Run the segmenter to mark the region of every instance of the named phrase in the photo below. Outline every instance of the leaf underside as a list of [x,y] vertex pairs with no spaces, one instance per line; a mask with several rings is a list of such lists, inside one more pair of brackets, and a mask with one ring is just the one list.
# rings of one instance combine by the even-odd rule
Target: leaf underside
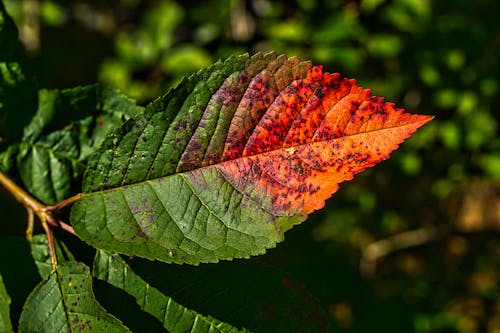
[[324,203],[338,188],[338,184],[384,159],[418,128],[433,118],[429,116],[411,115],[356,85],[354,80],[343,78],[338,74],[324,73],[319,66],[270,53],[229,58],[195,74],[165,95],[149,105],[145,112],[135,116],[105,141],[97,153],[90,158],[83,182],[83,198],[72,207],[71,220],[78,236],[97,248],[169,262],[195,264],[262,254],[282,240],[285,231],[305,220],[308,214],[323,207]]

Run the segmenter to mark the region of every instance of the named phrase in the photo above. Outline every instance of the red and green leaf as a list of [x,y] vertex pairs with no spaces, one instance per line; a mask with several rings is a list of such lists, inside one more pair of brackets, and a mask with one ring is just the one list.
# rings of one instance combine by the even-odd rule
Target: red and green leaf
[[308,214],[323,207],[324,203],[338,188],[338,184],[384,159],[418,128],[433,118],[429,116],[408,114],[381,98],[372,96],[369,90],[357,87],[354,80],[343,78],[338,74],[324,73],[321,67],[272,53],[263,55],[233,57],[197,73],[148,106],[145,112],[136,116],[111,136],[90,160],[84,179],[83,198],[72,208],[72,222],[79,237],[98,248],[170,262],[194,264],[261,254],[283,239],[283,234],[294,225],[305,220]]

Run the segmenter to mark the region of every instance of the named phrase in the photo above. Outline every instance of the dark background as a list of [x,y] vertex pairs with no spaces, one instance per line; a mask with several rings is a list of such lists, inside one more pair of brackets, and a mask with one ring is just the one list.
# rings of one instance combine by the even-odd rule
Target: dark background
[[[117,88],[143,104],[164,92],[186,75],[229,55],[273,50],[324,65],[325,70],[356,78],[359,84],[415,113],[432,114],[437,117],[417,133],[386,161],[345,184],[327,203],[326,208],[312,215],[308,221],[288,232],[286,240],[261,259],[292,273],[323,305],[331,319],[331,332],[500,332],[500,140],[498,136],[500,72],[498,57],[500,53],[500,20],[497,1],[436,0],[290,1],[244,0],[192,1],[148,1],[4,0],[20,31],[20,37],[29,55],[28,64],[42,88],[65,88],[99,81]],[[24,231],[24,209],[2,194],[0,224],[2,236],[21,235]]]

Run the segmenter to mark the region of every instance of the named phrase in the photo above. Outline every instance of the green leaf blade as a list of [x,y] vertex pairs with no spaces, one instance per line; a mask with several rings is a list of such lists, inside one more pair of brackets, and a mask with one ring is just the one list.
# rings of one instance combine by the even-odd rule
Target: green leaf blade
[[0,274],[0,332],[13,332],[10,316],[10,308],[11,300],[4,285],[3,280]]
[[164,295],[157,289],[150,285],[139,276],[133,272],[126,262],[117,255],[110,254],[103,251],[98,251],[94,263],[94,273],[95,277],[125,291],[134,297],[136,301],[144,311],[152,315],[161,322],[165,329],[172,333],[188,333],[186,332],[198,333],[249,332],[247,331],[238,329],[211,317],[202,315],[179,304],[169,297]]
[[21,179],[28,190],[39,199],[47,204],[54,204],[76,193],[75,184],[79,183],[86,166],[88,156],[102,143],[109,133],[115,130],[134,114],[142,111],[143,109],[117,91],[97,85],[90,85],[63,90],[41,90],[39,94],[39,104],[37,113],[25,130],[17,157],[17,166]]
[[[102,246],[111,250],[118,246],[122,251],[151,259],[156,259],[168,262],[197,264],[201,262],[215,262],[222,259],[262,254],[265,249],[282,240],[283,230],[279,225],[280,221],[269,212],[257,206],[251,199],[238,192],[213,168],[206,168],[198,171],[199,175],[176,175],[149,181],[99,193],[76,202],[72,211],[72,220],[87,225],[87,229],[79,229],[78,233],[83,238],[98,234],[102,241]],[[111,223],[118,219],[121,223]],[[76,215],[83,211],[84,215]],[[300,221],[300,217],[295,220]]]
[[[44,280],[48,278],[52,272],[52,259],[50,256],[50,250],[46,234],[37,234],[32,237],[30,244],[31,255],[37,268],[40,277]],[[56,240],[54,243],[58,262],[69,261],[74,261],[74,257],[69,251],[64,243]]]
[[47,237],[43,234],[34,235],[30,242],[30,246],[31,254],[37,268],[39,274],[42,279],[47,279],[50,275],[52,271],[52,259],[51,261]]
[[[202,265],[198,267],[183,265],[166,265],[162,263],[135,259],[126,261],[117,255],[100,251],[94,262],[94,275],[114,286],[119,288],[135,297],[137,303],[143,309],[146,303],[155,304],[150,310],[159,312],[158,318],[163,322],[162,303],[150,298],[144,301],[145,296],[152,288],[163,298],[173,298],[172,302],[177,303],[198,314],[209,314],[211,318],[222,318],[235,327],[241,327],[254,332],[286,333],[291,332],[327,332],[328,316],[318,301],[311,296],[305,288],[287,273],[255,260],[238,260],[230,262],[222,262],[216,265]],[[137,287],[145,285],[142,289]],[[165,327],[170,331],[170,327]]]
[[19,332],[76,332],[80,331],[99,332],[130,332],[127,328],[118,320],[104,310],[95,300],[92,290],[92,282],[89,269],[85,265],[75,262],[67,262],[62,264],[47,279],[37,286],[27,299],[19,324]]

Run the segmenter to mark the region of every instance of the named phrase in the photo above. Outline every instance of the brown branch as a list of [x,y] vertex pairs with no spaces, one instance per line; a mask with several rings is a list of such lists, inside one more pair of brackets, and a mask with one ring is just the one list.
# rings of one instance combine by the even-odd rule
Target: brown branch
[[59,227],[64,230],[73,235],[76,236],[76,234],[72,226],[62,221],[56,219],[52,217],[47,220],[48,224],[49,224],[54,227]]
[[22,204],[26,207],[28,215],[28,223],[26,233],[28,240],[31,240],[33,231],[34,215],[38,217],[47,236],[53,269],[57,268],[57,260],[53,235],[51,227],[58,227],[74,235],[76,235],[72,227],[69,225],[54,218],[53,213],[73,203],[81,198],[82,194],[78,194],[51,206],[44,205],[34,198],[22,188],[16,184],[2,172],[0,170],[0,184],[9,192]]
[[82,198],[82,193],[78,193],[78,194],[63,200],[60,202],[54,205],[50,206],[46,206],[45,209],[47,211],[52,212],[60,210],[65,207],[71,204],[72,204]]
[[30,195],[23,189],[17,185],[7,177],[4,173],[0,171],[0,184],[2,184],[6,190],[10,192],[16,199],[18,201],[26,207],[31,209],[33,211],[40,217],[39,213],[40,213],[44,210],[44,206]]
[[371,243],[362,250],[362,257],[360,263],[360,269],[366,276],[372,276],[375,274],[378,260],[396,251],[416,246],[422,245],[434,240],[438,237],[439,233],[437,227],[426,227],[419,229],[403,232],[375,242]]
[[31,242],[33,234],[34,224],[34,213],[32,209],[28,207],[26,207],[27,213],[27,220],[28,218],[26,232],[26,237],[29,242]]
[[58,261],[57,263],[57,258],[54,241],[52,230],[49,225],[48,223],[42,223],[42,227],[43,227],[47,237],[50,254],[52,263],[52,267],[54,271],[57,267]]

